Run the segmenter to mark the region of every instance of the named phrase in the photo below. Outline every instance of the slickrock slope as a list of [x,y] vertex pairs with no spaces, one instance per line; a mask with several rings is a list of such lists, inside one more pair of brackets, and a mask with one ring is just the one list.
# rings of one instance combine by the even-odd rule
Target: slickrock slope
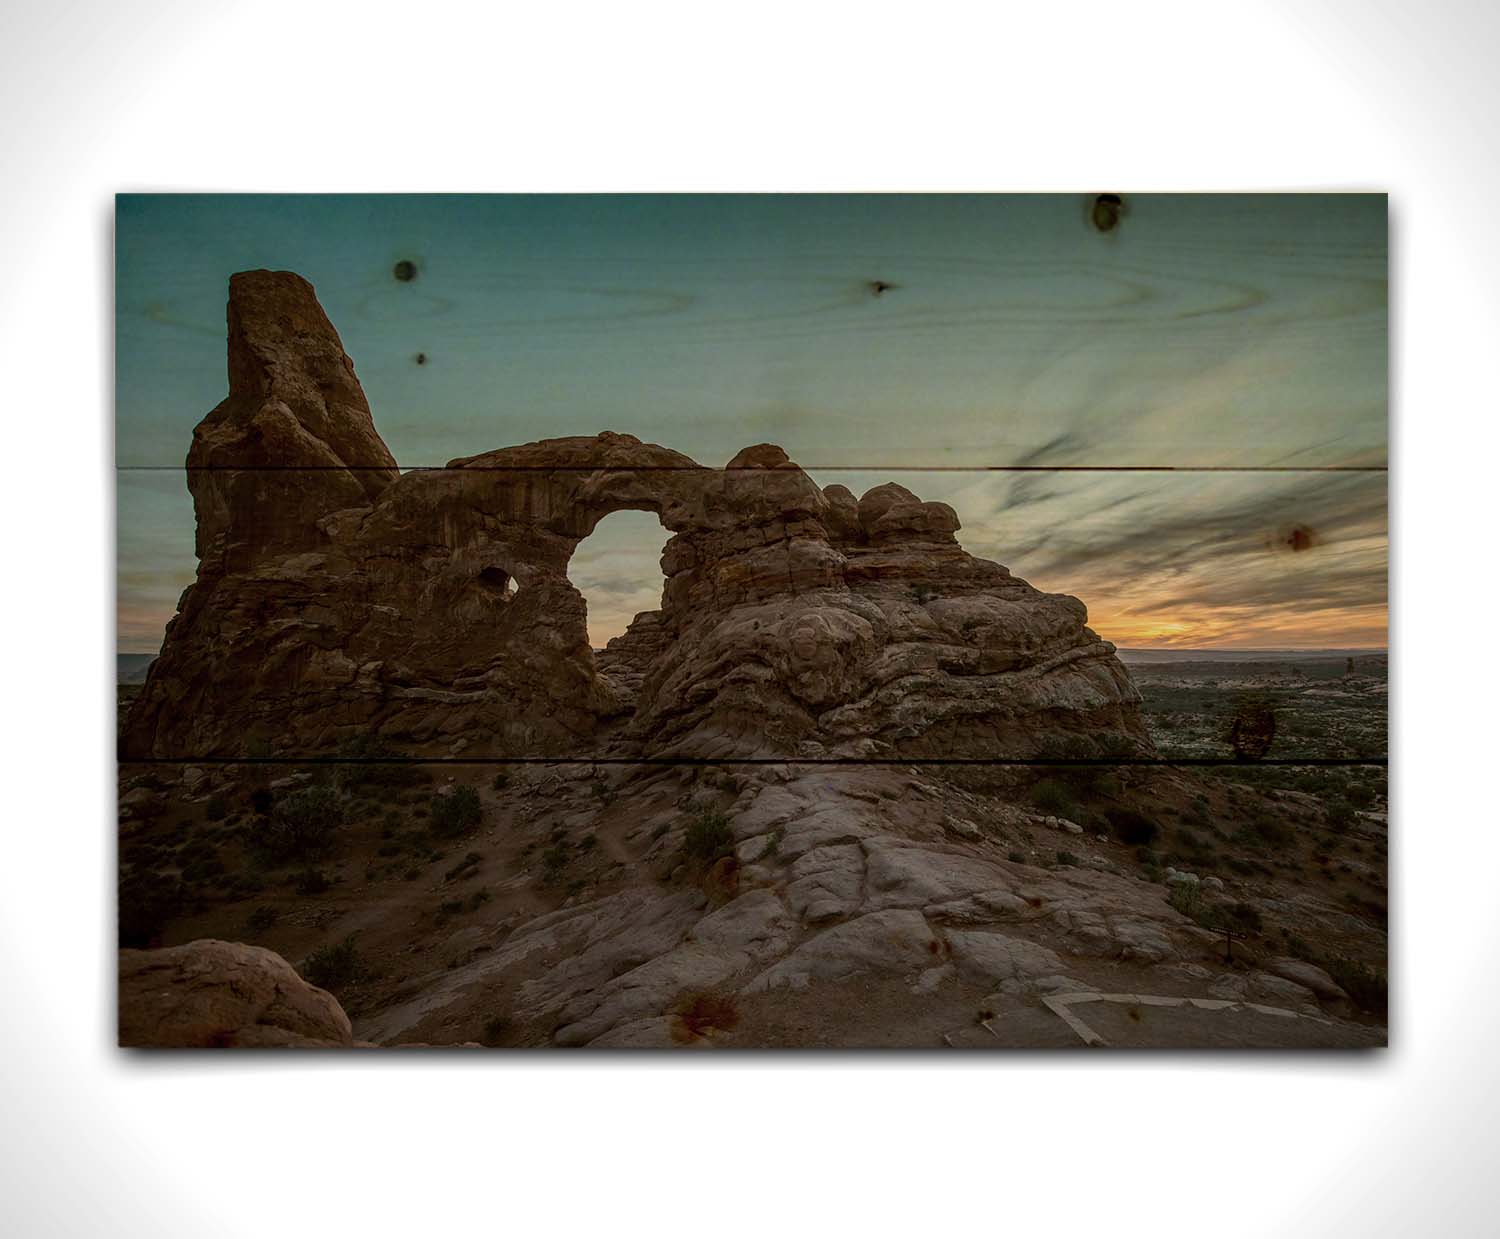
[[[316,951],[351,950],[359,965],[337,991],[361,1044],[543,1047],[1083,1046],[1048,1000],[1090,994],[1125,996],[1106,1039],[1117,1045],[1359,1045],[1380,1042],[1384,1030],[1352,1013],[1347,996],[1320,967],[1287,956],[1284,928],[1375,957],[1385,941],[1329,899],[1316,872],[1300,883],[1180,873],[1148,881],[1130,845],[1042,812],[1008,793],[966,789],[928,768],[901,766],[594,766],[513,766],[498,780],[489,766],[403,767],[399,787],[314,768],[278,779],[277,805],[324,787],[339,797],[341,822],[316,861],[323,880],[310,889],[299,865],[260,866],[248,893],[240,881],[275,815],[207,819],[181,856],[214,839],[228,891],[198,886],[162,937],[188,945],[122,953],[122,1038],[132,1044],[349,1044],[327,995],[298,981],[277,955],[195,938],[246,934],[306,969]],[[157,780],[160,809],[130,815],[122,854],[153,858],[199,805],[250,806],[257,768],[220,766],[174,780],[159,766],[133,777]],[[1199,787],[1189,775],[1125,769],[1102,795],[1179,814]],[[1238,930],[1230,963],[1222,931],[1183,913],[1199,899],[1229,908],[1252,898],[1268,919],[1263,935]],[[481,811],[465,834],[434,833],[420,814],[462,784],[473,788]],[[1214,819],[1234,821],[1226,789],[1215,788]],[[1277,802],[1253,800],[1251,814],[1271,812]]]
[[[335,331],[300,276],[258,270],[232,278],[228,313],[230,396],[198,426],[188,461],[198,523],[199,571],[124,728],[122,755],[184,758],[323,753],[374,739],[396,753],[477,757],[577,755],[1014,757],[1134,755],[1150,751],[1129,678],[1074,597],[1043,593],[957,544],[958,515],[890,483],[857,497],[839,485],[822,490],[776,446],[755,445],[718,470],[622,433],[549,440],[452,461],[445,469],[397,473]],[[571,553],[606,514],[623,509],[653,511],[673,534],[663,553],[664,602],[600,657],[587,646],[585,601],[566,577]]]

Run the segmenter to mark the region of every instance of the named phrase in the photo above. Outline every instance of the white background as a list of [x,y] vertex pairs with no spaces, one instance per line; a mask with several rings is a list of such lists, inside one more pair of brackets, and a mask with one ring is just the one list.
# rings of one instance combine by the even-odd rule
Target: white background
[[[544,4],[75,3],[9,4],[0,20],[4,268],[0,296],[5,561],[3,841],[0,857],[0,1208],[8,1233],[26,1235],[824,1234],[1377,1235],[1494,1233],[1498,826],[1493,626],[1500,194],[1495,168],[1497,9],[1481,3],[1085,4],[808,3]],[[113,808],[110,197],[117,189],[227,190],[910,189],[1387,189],[1392,193],[1394,621],[1393,1049],[1373,1055],[870,1057],[285,1056],[140,1058],[113,1051],[110,964]]]

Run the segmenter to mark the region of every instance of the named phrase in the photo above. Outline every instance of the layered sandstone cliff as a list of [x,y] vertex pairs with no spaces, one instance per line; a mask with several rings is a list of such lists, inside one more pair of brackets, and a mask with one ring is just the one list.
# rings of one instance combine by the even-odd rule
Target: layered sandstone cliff
[[[958,514],[890,482],[857,497],[841,485],[821,489],[775,445],[750,446],[720,469],[622,433],[548,440],[452,461],[444,468],[401,473],[378,435],[349,358],[306,281],[291,273],[258,271],[232,277],[228,312],[230,396],[197,427],[187,466],[198,519],[199,570],[122,733],[123,756],[186,758],[321,754],[373,740],[399,754],[493,758],[572,756],[1032,758],[1054,756],[1132,756],[1150,751],[1133,686],[1110,645],[1091,632],[1079,599],[1040,591],[958,545]],[[588,648],[585,601],[566,576],[571,553],[605,515],[625,508],[655,512],[672,536],[663,553],[664,599],[603,653]]]

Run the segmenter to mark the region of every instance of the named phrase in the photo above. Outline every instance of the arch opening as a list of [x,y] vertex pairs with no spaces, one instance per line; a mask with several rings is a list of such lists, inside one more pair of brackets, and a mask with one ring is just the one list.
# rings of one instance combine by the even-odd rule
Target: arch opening
[[621,510],[599,519],[591,533],[578,544],[568,564],[567,577],[585,598],[589,646],[599,651],[614,637],[622,636],[637,614],[661,609],[665,579],[660,563],[664,547],[672,535],[653,512]]
[[519,585],[511,574],[499,566],[491,565],[482,569],[477,576],[478,583],[505,601],[511,600],[519,591]]

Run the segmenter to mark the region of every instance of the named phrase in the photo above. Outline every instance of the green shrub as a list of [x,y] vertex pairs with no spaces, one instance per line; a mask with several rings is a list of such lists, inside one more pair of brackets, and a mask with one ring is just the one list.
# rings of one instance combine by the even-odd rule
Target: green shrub
[[1058,850],[1056,854],[1057,863],[1062,866],[1076,866],[1078,863],[1078,857],[1074,854],[1065,850]]
[[296,879],[295,888],[296,893],[303,896],[312,896],[324,893],[330,889],[333,884],[326,874],[320,869],[308,868],[300,873]]
[[277,909],[269,905],[257,905],[246,918],[244,929],[248,935],[257,936],[262,935],[275,925],[279,919],[279,913]]
[[1325,956],[1306,940],[1296,933],[1283,929],[1288,953],[1321,967],[1350,997],[1353,1002],[1366,1012],[1384,1017],[1388,1010],[1388,981],[1385,972],[1346,958]]
[[258,872],[253,870],[240,873],[226,880],[225,886],[238,897],[244,897],[259,893],[265,889],[265,882]]
[[311,984],[336,994],[343,988],[369,978],[369,968],[357,949],[355,935],[351,934],[338,943],[323,946],[311,953],[303,963],[301,974]]
[[430,803],[431,818],[430,833],[442,838],[449,838],[468,833],[477,827],[481,819],[481,807],[478,793],[473,787],[462,785],[433,797]]
[[1177,911],[1205,928],[1217,929],[1222,927],[1218,905],[1205,898],[1198,883],[1172,882],[1169,891],[1169,903]]
[[560,879],[571,858],[571,851],[565,840],[560,840],[551,844],[542,854],[543,870],[542,880],[545,885],[552,885]]
[[1388,1008],[1388,982],[1386,974],[1361,963],[1341,958],[1323,959],[1322,965],[1332,978],[1360,1008],[1370,1013],[1382,1016],[1386,1015]]
[[784,837],[784,828],[779,827],[769,833],[766,842],[761,851],[755,858],[757,862],[771,859],[777,856]]
[[1292,830],[1283,823],[1271,817],[1262,815],[1257,817],[1252,821],[1250,829],[1262,840],[1271,845],[1283,846],[1291,842],[1294,837]]
[[682,851],[687,859],[707,865],[733,852],[734,840],[728,816],[715,810],[706,808],[700,810],[689,823],[684,833]]
[[335,834],[344,821],[343,805],[338,793],[331,788],[318,786],[301,789],[283,797],[276,806],[270,821],[254,840],[253,848],[274,863],[315,859],[327,855]]
[[1113,808],[1106,811],[1105,817],[1117,838],[1126,845],[1139,847],[1151,845],[1161,833],[1158,824],[1138,811],[1126,808]]
[[1072,792],[1059,779],[1049,778],[1038,782],[1032,790],[1031,800],[1034,806],[1043,813],[1075,820],[1079,812],[1079,806]]
[[1026,858],[1025,854],[1016,850],[1008,852],[1008,860],[1013,863],[1026,863]]

